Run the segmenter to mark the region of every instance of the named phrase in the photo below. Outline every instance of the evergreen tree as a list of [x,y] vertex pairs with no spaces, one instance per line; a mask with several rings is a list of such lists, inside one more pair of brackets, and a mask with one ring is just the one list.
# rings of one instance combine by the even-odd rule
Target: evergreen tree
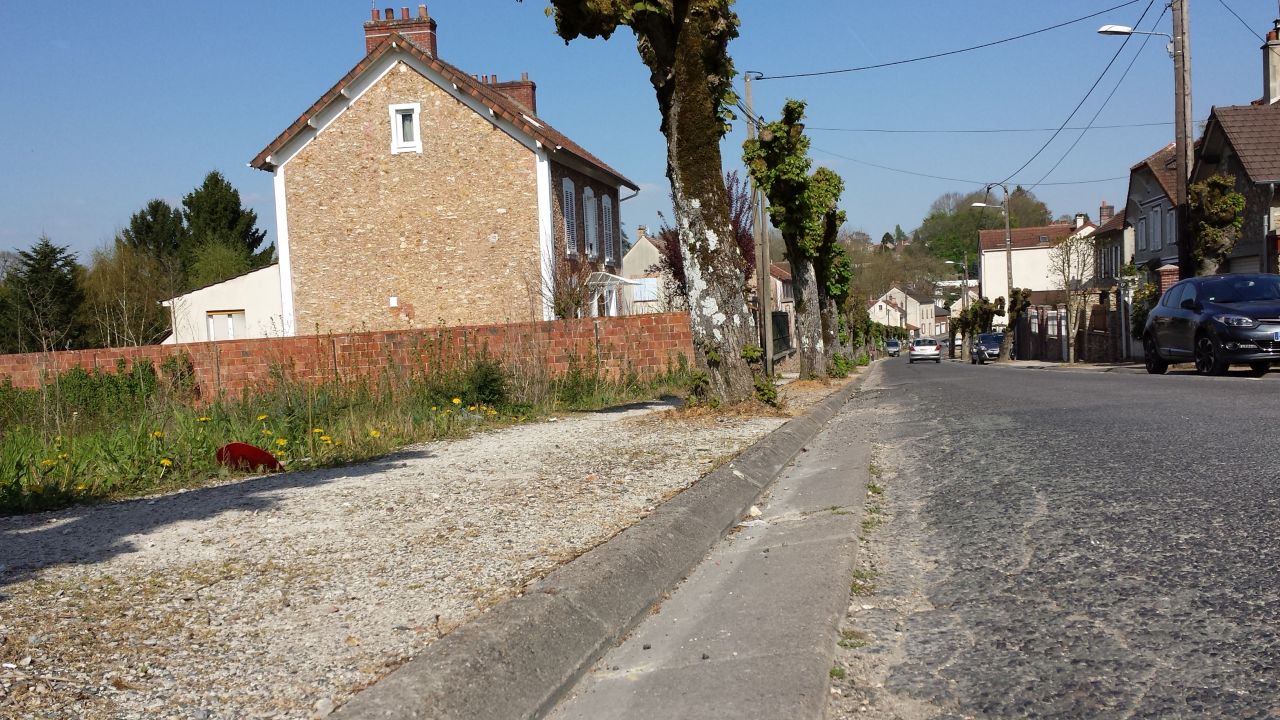
[[32,352],[71,349],[81,345],[85,333],[78,314],[85,297],[79,283],[80,269],[73,254],[66,247],[54,245],[47,236],[43,236],[31,249],[18,252],[18,259],[5,278],[0,342],[8,352]]
[[191,250],[185,258],[188,268],[194,259],[195,249],[213,243],[219,243],[242,249],[250,256],[250,267],[262,267],[274,261],[274,250],[271,246],[260,251],[266,232],[256,227],[257,212],[243,208],[239,192],[216,169],[207,175],[202,185],[183,198],[183,214],[190,239]]
[[163,264],[177,258],[182,254],[189,236],[184,226],[182,212],[172,207],[163,199],[152,199],[145,207],[130,218],[129,226],[119,233],[118,241],[133,250],[140,251]]

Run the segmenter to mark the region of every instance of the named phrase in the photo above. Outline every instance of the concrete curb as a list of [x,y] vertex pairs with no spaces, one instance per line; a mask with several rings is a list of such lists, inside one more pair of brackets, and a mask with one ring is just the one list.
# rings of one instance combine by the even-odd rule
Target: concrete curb
[[427,647],[423,653],[360,693],[329,717],[339,720],[450,718],[535,718],[550,710],[579,677],[639,620],[662,595],[682,580],[747,510],[781,471],[845,404],[867,376],[863,372],[801,417],[794,418],[614,538],[552,572],[523,596],[504,603]]

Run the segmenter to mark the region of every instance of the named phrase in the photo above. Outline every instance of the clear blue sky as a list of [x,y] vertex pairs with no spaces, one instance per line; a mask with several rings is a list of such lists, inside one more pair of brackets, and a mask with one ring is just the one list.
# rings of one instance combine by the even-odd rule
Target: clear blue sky
[[[367,0],[173,2],[168,0],[67,1],[49,4],[1,3],[0,90],[6,101],[0,116],[0,249],[29,247],[43,232],[87,258],[153,196],[176,203],[214,167],[224,172],[274,237],[270,175],[246,167],[248,161],[358,61],[363,52],[362,22],[370,15]],[[1123,40],[1094,33],[1104,23],[1133,25],[1147,4],[1145,0],[1098,18],[990,49],[904,66],[814,78],[756,82],[756,112],[774,118],[787,96],[807,100],[815,160],[844,175],[849,225],[877,237],[899,224],[908,231],[917,226],[936,196],[1005,178],[1047,139],[1049,133],[899,134],[829,131],[816,128],[936,130],[1057,127],[1081,98]],[[642,194],[622,207],[623,222],[632,238],[636,224],[656,224],[658,210],[668,208],[663,140],[652,89],[627,29],[608,41],[579,40],[568,46],[556,37],[543,0],[435,0],[427,5],[439,24],[439,55],[469,72],[513,79],[526,70],[538,86],[539,114],[642,186]],[[738,68],[777,75],[873,64],[965,47],[1041,28],[1119,4],[1124,0],[1029,2],[1010,0],[851,2],[847,0],[738,0],[742,36],[730,48]],[[1161,38],[1152,38],[1097,123],[1171,123],[1152,127],[1091,131],[1049,178],[1050,182],[1127,177],[1128,167],[1173,139],[1172,65]],[[1262,94],[1260,36],[1270,28],[1278,6],[1271,0],[1190,0],[1195,116],[1202,121],[1212,105],[1246,104]],[[1037,188],[1055,215],[1085,212],[1096,218],[1099,201],[1123,202],[1125,179],[1101,183]],[[1034,183],[1054,164],[1079,133],[1067,132],[1013,182]],[[1090,119],[1141,42],[1136,37],[1072,126]],[[743,130],[741,121],[724,144],[726,166],[738,166]],[[886,171],[854,161],[976,182],[938,180]],[[1169,17],[1152,27],[1163,3],[1156,1],[1142,28],[1170,31]],[[1250,27],[1229,14],[1225,1]]]

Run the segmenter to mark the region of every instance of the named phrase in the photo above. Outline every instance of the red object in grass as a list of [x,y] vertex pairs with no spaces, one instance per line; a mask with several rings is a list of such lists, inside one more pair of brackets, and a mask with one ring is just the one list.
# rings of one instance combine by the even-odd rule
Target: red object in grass
[[284,469],[278,460],[269,452],[261,448],[246,443],[234,442],[228,444],[217,450],[215,457],[218,463],[235,469],[250,470],[263,469],[273,471],[279,471]]

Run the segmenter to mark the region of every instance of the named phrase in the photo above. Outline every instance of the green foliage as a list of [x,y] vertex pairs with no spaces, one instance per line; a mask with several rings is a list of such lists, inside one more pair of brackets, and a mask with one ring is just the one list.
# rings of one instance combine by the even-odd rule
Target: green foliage
[[222,240],[211,240],[201,244],[193,250],[187,274],[187,284],[192,289],[205,287],[243,274],[252,269],[252,259],[245,247]]
[[141,210],[131,216],[128,226],[120,232],[116,239],[118,243],[159,261],[174,260],[180,257],[187,244],[189,234],[183,222],[182,212],[172,207],[162,199],[153,199]]
[[1161,293],[1158,285],[1151,283],[1145,283],[1135,288],[1130,312],[1131,328],[1130,326],[1131,336],[1135,339],[1141,339],[1150,310],[1158,303]]
[[815,221],[811,203],[814,197],[809,190],[811,180],[809,173],[811,162],[808,156],[810,141],[803,131],[803,120],[806,106],[803,101],[788,99],[784,105],[781,119],[767,124],[759,132],[759,136],[744,142],[743,159],[752,177],[769,202],[767,210],[773,226],[780,231],[790,252],[798,251],[805,257],[812,259],[817,251],[815,234],[810,232]]
[[753,364],[761,362],[764,356],[764,350],[755,344],[748,344],[743,347],[741,354],[742,358],[749,363]]
[[263,267],[273,260],[273,249],[258,252],[266,233],[256,227],[257,216],[255,211],[246,209],[242,206],[240,194],[216,169],[207,174],[202,185],[183,197],[183,214],[193,251],[214,243],[229,245],[243,251],[243,255],[248,258],[249,267]]
[[855,362],[850,360],[847,356],[841,353],[833,353],[832,358],[831,366],[828,370],[828,374],[834,378],[845,378],[855,369]]
[[1188,201],[1192,242],[1190,247],[1191,255],[1199,271],[1206,274],[1213,274],[1232,252],[1240,236],[1243,223],[1244,196],[1235,190],[1235,177],[1220,173],[1188,187]]
[[216,449],[234,440],[268,448],[290,469],[321,467],[375,457],[404,444],[464,434],[490,425],[518,423],[567,408],[588,410],[670,392],[690,381],[685,360],[668,368],[664,375],[644,382],[633,376],[610,381],[578,363],[568,373],[541,384],[541,369],[510,368],[482,353],[456,364],[440,363],[389,368],[382,376],[313,386],[291,381],[288,367],[275,367],[272,380],[241,396],[198,406],[190,357],[181,354],[163,362],[159,372],[149,363],[120,364],[115,374],[75,369],[50,378],[41,389],[15,389],[7,377],[0,384],[0,514],[36,511],[74,503],[141,494],[201,483],[231,474],[213,460]]
[[16,264],[10,268],[5,278],[0,318],[0,350],[7,352],[43,352],[78,348],[82,346],[86,332],[79,313],[85,297],[78,278],[82,270],[67,247],[54,245],[47,236],[42,236],[32,248],[18,252]]
[[[977,261],[978,232],[983,229],[1002,229],[1004,225],[1003,213],[998,210],[991,211],[971,207],[974,202],[995,202],[988,192],[977,191],[966,193],[949,192],[936,199],[930,208],[929,213],[914,234],[915,240],[937,257],[959,263],[963,262],[966,251],[971,260]],[[1009,195],[1011,228],[1045,225],[1051,221],[1051,214],[1047,206],[1029,191],[1017,186]]]
[[765,404],[776,407],[779,401],[779,396],[776,384],[772,379],[762,374],[757,374],[754,378],[754,386],[756,398]]
[[94,252],[90,268],[81,276],[86,298],[81,310],[88,333],[86,344],[93,347],[136,346],[157,343],[167,335],[170,329],[170,314],[160,303],[177,295],[181,288],[181,273],[177,256],[166,256],[161,259],[118,241],[112,246]]

